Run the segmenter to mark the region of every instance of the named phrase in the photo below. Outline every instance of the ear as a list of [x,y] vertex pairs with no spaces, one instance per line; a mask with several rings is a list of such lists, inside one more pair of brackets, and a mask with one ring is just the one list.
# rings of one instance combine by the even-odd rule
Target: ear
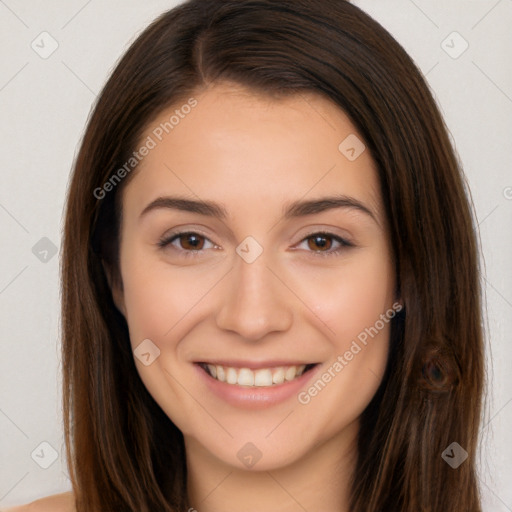
[[115,278],[113,274],[112,270],[108,264],[104,261],[102,261],[103,268],[110,288],[112,293],[112,297],[115,304],[118,310],[126,317],[126,314],[124,298],[124,294],[122,282],[120,282],[120,278]]

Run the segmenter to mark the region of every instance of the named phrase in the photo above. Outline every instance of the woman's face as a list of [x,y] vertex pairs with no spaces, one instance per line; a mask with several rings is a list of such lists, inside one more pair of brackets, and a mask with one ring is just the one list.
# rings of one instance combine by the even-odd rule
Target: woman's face
[[126,317],[138,372],[148,391],[185,436],[187,452],[202,453],[206,459],[244,469],[268,470],[297,462],[323,447],[353,446],[360,416],[381,383],[387,357],[395,278],[375,166],[353,125],[339,108],[319,95],[303,94],[279,100],[266,99],[238,86],[220,83],[195,95],[194,108],[174,107],[162,113],[147,129],[140,142],[149,148],[123,195],[120,266],[123,288],[113,288],[116,304]]

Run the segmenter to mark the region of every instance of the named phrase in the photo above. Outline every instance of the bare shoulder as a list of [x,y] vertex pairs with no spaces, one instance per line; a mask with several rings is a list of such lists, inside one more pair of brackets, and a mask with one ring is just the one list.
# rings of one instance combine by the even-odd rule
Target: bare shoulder
[[58,494],[39,499],[27,504],[7,509],[2,512],[76,512],[73,494],[71,491],[64,493]]

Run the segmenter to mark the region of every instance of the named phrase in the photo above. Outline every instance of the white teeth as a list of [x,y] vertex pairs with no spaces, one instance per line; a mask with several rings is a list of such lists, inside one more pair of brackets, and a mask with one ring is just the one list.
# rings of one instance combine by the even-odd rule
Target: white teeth
[[218,380],[222,382],[225,382],[225,375],[224,368],[221,366],[217,365],[216,368],[216,376],[212,375],[213,376]]
[[209,364],[207,366],[210,373],[213,377],[216,377],[217,373],[217,371],[216,366]]
[[239,372],[237,381],[238,385],[247,386],[253,386],[255,382],[255,376],[253,372],[249,369],[245,368],[241,368]]
[[226,373],[226,382],[229,384],[236,384],[237,382],[237,372],[234,368],[230,367],[228,367]]
[[285,375],[285,379],[288,381],[290,381],[294,379],[296,375],[297,369],[295,366],[291,366],[286,369]]
[[282,384],[286,381],[291,381],[303,374],[307,365],[292,366],[269,368],[264,368],[256,370],[245,368],[224,367],[219,365],[206,364],[204,365],[211,376],[217,380],[233,385],[252,387],[267,387]]
[[272,373],[270,369],[261,369],[254,372],[254,385],[257,386],[271,386],[272,384]]
[[284,368],[279,368],[274,371],[273,375],[272,380],[274,384],[281,384],[284,382],[285,378],[285,372]]

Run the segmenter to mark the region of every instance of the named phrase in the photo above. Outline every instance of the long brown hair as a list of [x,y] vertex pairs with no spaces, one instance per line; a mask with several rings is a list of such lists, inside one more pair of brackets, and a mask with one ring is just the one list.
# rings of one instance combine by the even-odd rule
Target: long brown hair
[[[162,15],[142,33],[121,59],[101,93],[90,118],[74,168],[68,192],[62,260],[62,333],[64,426],[69,468],[78,512],[106,511],[174,511],[187,509],[185,453],[182,434],[151,397],[136,372],[125,319],[115,307],[105,269],[121,282],[118,263],[121,193],[135,170],[116,182],[111,179],[137,149],[142,132],[163,109],[184,102],[205,84],[227,79],[274,98],[313,90],[332,101],[350,117],[375,161],[389,225],[399,293],[405,307],[392,321],[388,366],[380,387],[361,417],[357,467],[352,479],[350,511],[357,512],[481,512],[475,467],[484,380],[478,254],[474,223],[464,178],[440,112],[418,68],[404,50],[384,28],[355,6],[343,0],[192,0]],[[455,441],[468,453],[468,458],[454,470],[441,455]]]

